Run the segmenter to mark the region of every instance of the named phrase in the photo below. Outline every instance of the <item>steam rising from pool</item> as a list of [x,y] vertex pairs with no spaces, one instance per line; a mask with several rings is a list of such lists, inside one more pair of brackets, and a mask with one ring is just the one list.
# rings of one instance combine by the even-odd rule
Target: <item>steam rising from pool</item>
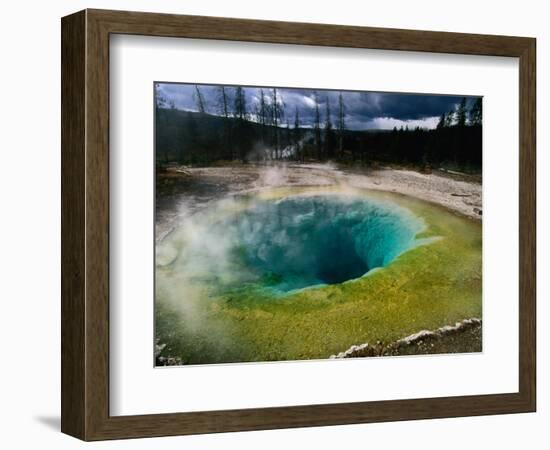
[[273,290],[282,294],[294,290],[314,286],[340,283],[362,277],[373,269],[385,267],[401,254],[420,243],[416,236],[425,229],[424,222],[409,211],[392,202],[371,199],[364,196],[325,194],[288,196],[281,199],[246,198],[222,202],[208,208],[208,212],[194,216],[157,245],[157,286],[163,291],[162,281],[166,280],[171,292],[164,292],[171,297],[206,297],[245,287]]

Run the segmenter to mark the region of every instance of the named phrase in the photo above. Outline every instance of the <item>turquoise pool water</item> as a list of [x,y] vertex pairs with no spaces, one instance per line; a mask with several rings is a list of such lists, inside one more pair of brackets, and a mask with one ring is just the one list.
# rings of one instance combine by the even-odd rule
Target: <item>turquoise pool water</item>
[[289,197],[279,200],[266,200],[256,201],[248,208],[221,220],[212,226],[210,234],[230,239],[232,248],[248,271],[257,275],[259,282],[283,292],[322,284],[336,284],[363,276],[372,269],[386,266],[400,254],[417,244],[416,235],[424,229],[424,223],[406,209],[389,202],[335,195]]

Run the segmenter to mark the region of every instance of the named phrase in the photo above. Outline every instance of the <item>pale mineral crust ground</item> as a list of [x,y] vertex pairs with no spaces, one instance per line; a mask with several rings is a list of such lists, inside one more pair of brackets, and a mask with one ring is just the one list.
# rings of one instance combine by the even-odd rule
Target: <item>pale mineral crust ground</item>
[[482,212],[482,185],[480,176],[434,171],[428,174],[410,170],[386,167],[368,168],[338,167],[329,163],[325,164],[301,164],[297,163],[255,164],[251,163],[218,167],[193,168],[189,167],[172,167],[163,172],[157,173],[156,192],[156,241],[162,240],[178,221],[205,207],[211,200],[218,200],[225,196],[276,187],[293,186],[328,186],[341,185],[357,188],[394,192],[414,197],[440,205],[474,219],[480,220]]

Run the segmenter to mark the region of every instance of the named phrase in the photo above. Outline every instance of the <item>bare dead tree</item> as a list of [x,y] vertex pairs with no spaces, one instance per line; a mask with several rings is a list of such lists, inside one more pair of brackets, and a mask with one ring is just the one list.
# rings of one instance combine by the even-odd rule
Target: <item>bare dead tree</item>
[[340,92],[338,102],[338,146],[339,158],[343,158],[343,147],[344,135],[346,127],[345,118],[346,114],[346,110],[343,98],[342,92]]
[[220,86],[218,89],[218,102],[219,112],[225,119],[229,118],[229,99],[228,94],[224,86]]
[[223,151],[224,157],[230,159],[230,160],[234,159],[233,144],[233,135],[231,127],[231,123],[229,119],[230,115],[230,102],[229,93],[225,86],[220,86],[218,89],[218,104],[219,112],[224,118],[223,139],[225,150]]
[[303,161],[301,149],[300,123],[300,119],[298,107],[296,105],[295,109],[294,128],[293,133],[293,137],[295,149],[296,159]]
[[315,141],[317,149],[317,155],[318,161],[322,159],[321,137],[320,116],[320,112],[319,99],[317,91],[313,91],[314,101],[314,125]]
[[203,95],[198,85],[195,85],[195,90],[194,97],[197,108],[197,110],[201,113],[205,113],[206,111],[206,103]]
[[324,139],[325,155],[329,158],[333,158],[333,151],[334,147],[333,142],[333,126],[331,120],[330,99],[328,95],[326,97],[325,112]]

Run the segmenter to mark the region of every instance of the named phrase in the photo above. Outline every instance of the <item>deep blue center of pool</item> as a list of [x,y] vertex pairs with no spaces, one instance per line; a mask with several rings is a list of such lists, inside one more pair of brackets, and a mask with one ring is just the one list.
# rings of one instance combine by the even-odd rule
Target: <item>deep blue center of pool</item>
[[390,202],[334,195],[289,197],[278,201],[257,201],[248,209],[225,220],[222,225],[225,233],[236,237],[236,244],[247,268],[257,274],[262,283],[281,291],[287,291],[322,284],[336,284],[363,276],[372,269],[386,266],[403,252],[416,245],[416,236],[423,228],[423,222],[407,210]]

